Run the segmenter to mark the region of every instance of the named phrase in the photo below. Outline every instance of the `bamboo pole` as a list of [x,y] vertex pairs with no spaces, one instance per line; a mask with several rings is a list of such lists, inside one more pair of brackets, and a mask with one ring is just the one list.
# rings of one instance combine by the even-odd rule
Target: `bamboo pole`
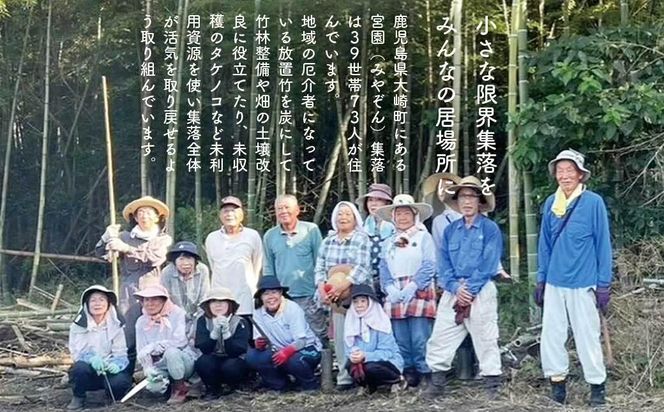
[[453,127],[453,132],[456,143],[455,148],[453,153],[456,160],[453,164],[452,173],[459,174],[460,154],[460,148],[461,112],[461,93],[463,45],[462,47],[463,13],[463,0],[453,0],[452,4],[455,32],[453,38],[455,52],[453,58],[454,73],[453,82],[453,87],[455,94],[453,102],[452,101],[455,117]]
[[56,291],[51,307],[51,313],[55,312],[60,301],[60,299],[64,286],[63,284],[59,284]]
[[49,0],[47,24],[45,67],[45,77],[44,106],[42,142],[41,172],[40,177],[40,189],[39,200],[35,246],[35,255],[33,260],[28,297],[31,298],[33,293],[33,289],[36,283],[40,259],[41,245],[43,230],[44,211],[46,198],[45,194],[48,153],[48,134],[49,102],[50,96],[49,92],[50,86],[50,52],[51,32],[52,10],[52,0]]
[[[110,116],[108,88],[106,76],[102,76],[103,95],[104,105],[104,116],[105,128],[106,146],[107,168],[109,203],[109,211],[110,225],[116,225],[115,200],[113,176],[114,176],[111,129],[110,122]],[[111,252],[111,259],[112,275],[113,289],[116,295],[119,296],[120,289],[117,253]]]
[[[11,156],[13,144],[14,128],[16,112],[23,69],[31,25],[32,13],[32,7],[30,10],[23,40],[23,45],[16,78],[8,126],[4,164],[2,188],[2,193],[0,196],[0,249],[4,247],[4,231],[10,168],[11,162]],[[4,264],[4,256],[0,253],[0,271],[2,274],[0,277],[0,288],[2,292],[2,297],[5,301],[9,295],[9,276]]]
[[[256,52],[252,53],[250,97],[249,102],[249,132],[247,150],[248,148],[247,193],[247,208],[246,225],[252,227],[256,219],[256,153],[257,115],[257,111],[255,102],[257,93],[257,75],[254,69],[257,63],[257,57]],[[253,46],[254,52],[258,45],[257,35],[258,29],[257,19],[260,11],[260,0],[255,0],[254,4],[255,6]]]
[[[141,153],[140,158],[140,169],[141,195],[144,196],[151,195],[150,178],[149,180],[150,172],[150,164],[148,160],[148,157]],[[143,136],[143,130],[151,125],[150,117],[152,114],[152,107],[148,104],[141,104],[141,136]],[[151,15],[152,9],[151,0],[144,0],[145,8],[145,15]],[[143,101],[149,97],[150,92],[142,87],[141,88],[141,99]],[[149,53],[145,62],[152,62],[152,53]],[[142,75],[141,81],[142,85],[148,78]],[[150,44],[146,44],[142,47],[146,49],[150,47]]]
[[[61,254],[45,253],[40,253],[41,257],[49,259],[56,259],[76,261],[80,262],[97,263],[107,263],[106,261],[100,258],[95,257],[91,257],[70,255]],[[4,249],[0,249],[0,254],[19,256],[32,257],[36,255],[36,252],[26,251],[20,251]],[[35,285],[32,289],[36,289]]]
[[620,17],[621,25],[622,27],[626,27],[629,23],[629,8],[628,1],[626,0],[620,0]]
[[[513,157],[509,155],[508,163],[509,189],[509,212],[510,272],[514,281],[519,281],[519,276],[520,255],[519,244],[519,186],[520,182],[519,175]],[[520,13],[519,0],[513,0],[512,9],[511,23],[509,27],[509,59],[508,82],[508,112],[511,119],[517,112],[517,67],[518,47],[517,30],[520,19]],[[517,137],[514,128],[509,128],[508,133],[508,154],[512,151],[516,142]]]

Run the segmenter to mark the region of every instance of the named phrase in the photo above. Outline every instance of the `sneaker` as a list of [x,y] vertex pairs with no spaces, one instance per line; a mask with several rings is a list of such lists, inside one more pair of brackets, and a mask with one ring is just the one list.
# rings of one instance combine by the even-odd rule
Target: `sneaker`
[[81,397],[74,396],[69,403],[66,408],[68,410],[80,410],[84,408],[85,404],[85,398]]
[[391,385],[391,389],[390,392],[394,394],[399,393],[403,391],[408,387],[408,383],[402,375],[399,382]]

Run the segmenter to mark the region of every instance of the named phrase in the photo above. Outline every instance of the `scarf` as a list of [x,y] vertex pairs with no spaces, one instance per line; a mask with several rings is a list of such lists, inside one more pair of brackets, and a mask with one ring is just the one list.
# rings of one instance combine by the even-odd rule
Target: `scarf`
[[392,330],[390,320],[380,305],[376,303],[373,299],[369,298],[369,305],[366,311],[361,315],[357,313],[352,303],[346,314],[344,325],[344,339],[347,346],[352,347],[355,341],[355,337],[360,337],[365,342],[369,342],[371,330],[391,334]]
[[551,211],[559,218],[565,215],[567,208],[571,204],[573,200],[580,196],[586,189],[585,185],[579,184],[571,195],[567,199],[563,191],[559,186],[555,193],[554,200],[551,207]]
[[131,238],[135,238],[142,239],[148,241],[156,237],[160,234],[160,229],[157,224],[152,230],[144,231],[137,225],[132,228],[130,235]]
[[169,297],[165,302],[160,312],[154,315],[148,315],[144,308],[142,310],[143,315],[148,319],[147,325],[145,326],[145,330],[148,331],[153,327],[159,325],[160,332],[166,328],[171,329],[172,327],[171,323],[168,317],[172,310],[176,307],[170,299]]
[[[330,235],[339,234],[336,221],[339,210],[341,206],[346,206],[350,208],[354,215],[355,219],[355,226],[354,231],[350,233],[350,236],[346,237],[348,238],[352,237],[352,234],[356,231],[364,232],[364,229],[362,225],[362,219],[359,211],[356,206],[352,203],[347,201],[340,201],[334,208],[331,217],[331,223],[333,230],[328,234]],[[341,244],[345,239],[339,238]]]

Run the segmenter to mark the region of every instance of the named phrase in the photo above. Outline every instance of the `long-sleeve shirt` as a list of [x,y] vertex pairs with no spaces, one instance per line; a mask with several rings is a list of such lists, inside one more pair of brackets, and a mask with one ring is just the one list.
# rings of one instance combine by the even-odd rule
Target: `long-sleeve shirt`
[[[562,232],[560,228],[565,217],[557,218],[550,209],[554,200],[554,195],[549,196],[544,204],[543,209],[538,249],[538,282],[546,282],[558,287],[577,288],[594,286],[603,287],[610,286],[612,279],[612,251],[607,210],[603,199],[596,193],[586,190],[583,194],[570,204],[567,209],[567,214],[577,201],[578,203]],[[560,233],[554,247],[553,242],[559,231]]]
[[110,307],[109,312],[105,321],[101,325],[97,325],[89,314],[86,308],[83,308],[70,326],[68,347],[72,358],[75,362],[80,361],[89,362],[93,356],[99,356],[107,362],[116,364],[122,369],[126,368],[128,364],[127,349],[124,328],[117,316],[116,308]]
[[263,255],[262,241],[258,232],[244,226],[238,235],[231,236],[226,233],[223,228],[209,234],[205,242],[205,247],[212,272],[211,287],[225,287],[231,290],[240,306],[237,313],[243,315],[251,314],[253,309],[253,298],[262,267]]
[[175,264],[171,263],[164,268],[161,277],[161,284],[168,290],[170,298],[173,303],[185,310],[188,321],[193,321],[196,315],[200,311],[199,304],[210,289],[210,276],[208,267],[203,262],[198,262],[191,277],[186,280],[179,274]]
[[385,291],[388,285],[396,283],[398,288],[398,278],[409,276],[415,281],[419,290],[427,288],[435,278],[436,265],[435,248],[432,237],[428,232],[421,230],[416,233],[404,247],[397,247],[393,245],[396,240],[398,233],[387,239],[382,247],[382,254],[380,264],[380,276],[381,286]]
[[162,319],[161,324],[157,324],[146,330],[149,321],[146,315],[140,316],[136,322],[136,339],[137,357],[140,363],[145,367],[151,366],[150,355],[156,344],[158,343],[165,348],[173,347],[186,351],[195,359],[195,354],[193,350],[189,345],[189,341],[186,332],[186,323],[184,310],[177,306],[174,306],[170,313],[166,317],[169,325],[166,325],[166,320]]
[[302,342],[302,347],[314,346],[317,350],[321,350],[322,346],[320,341],[313,332],[305,318],[305,314],[298,304],[283,297],[283,301],[278,311],[273,315],[269,314],[263,306],[253,312],[253,320],[259,326],[253,328],[253,335],[255,339],[261,337],[261,332],[259,332],[259,328],[268,336],[262,336],[268,339],[275,349],[278,350],[298,342]]
[[293,233],[288,233],[284,231],[281,225],[277,225],[266,232],[263,239],[265,256],[263,270],[263,276],[277,276],[281,284],[289,288],[289,295],[294,298],[311,297],[315,294],[316,287],[314,280],[314,270],[316,259],[322,240],[319,228],[313,223],[299,220]]
[[[251,338],[251,328],[247,320],[237,315],[240,320],[233,335],[228,338],[223,340],[224,350],[224,356],[233,357],[239,357],[243,355],[247,352],[248,343]],[[218,341],[210,337],[210,331],[207,327],[207,318],[204,316],[199,316],[196,327],[195,347],[200,350],[203,354],[208,354],[212,353],[216,350]]]
[[326,280],[329,270],[336,265],[348,264],[354,266],[350,274],[350,279],[353,284],[357,284],[370,283],[371,279],[370,270],[371,266],[370,251],[370,241],[367,235],[363,232],[355,230],[350,237],[343,240],[340,240],[336,233],[330,235],[323,240],[318,253],[315,269],[315,284],[319,285]]
[[395,339],[393,335],[371,329],[369,335],[369,341],[365,342],[360,336],[356,336],[351,347],[344,343],[344,349],[347,360],[354,346],[365,353],[365,362],[373,362],[386,361],[392,363],[401,373],[403,370],[404,362]]
[[446,228],[443,237],[439,274],[444,289],[452,294],[456,294],[462,280],[466,281],[466,286],[471,295],[476,296],[485,284],[494,277],[503,248],[503,243],[501,234],[497,224],[485,216],[478,213],[470,227],[466,227],[465,218],[454,221]]

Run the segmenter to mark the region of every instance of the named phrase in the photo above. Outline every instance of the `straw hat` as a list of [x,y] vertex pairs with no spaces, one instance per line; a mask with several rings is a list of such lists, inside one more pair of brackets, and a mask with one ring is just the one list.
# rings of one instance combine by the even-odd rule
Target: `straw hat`
[[417,203],[411,195],[405,194],[399,194],[393,200],[393,204],[381,207],[375,213],[382,219],[388,221],[393,222],[392,211],[398,207],[410,207],[418,215],[421,222],[429,218],[433,212],[432,206],[427,203]]
[[451,197],[446,193],[445,189],[454,184],[458,184],[462,178],[452,173],[438,173],[430,176],[423,182],[421,190],[423,201],[433,206],[434,215],[438,215],[445,209],[445,205],[452,208],[451,201]]
[[131,202],[124,207],[122,214],[126,221],[130,222],[137,209],[141,207],[150,207],[154,208],[157,212],[158,216],[163,216],[164,218],[168,218],[170,213],[168,206],[159,200],[154,198],[150,196],[145,196]]
[[448,195],[451,195],[451,201],[450,205],[458,212],[460,212],[458,205],[457,194],[460,189],[465,188],[470,188],[479,193],[480,197],[479,213],[487,213],[493,211],[495,208],[495,198],[492,192],[487,196],[483,191],[482,185],[479,179],[474,176],[466,176],[457,184],[450,186],[446,191]]
[[[339,264],[341,265],[336,265],[330,268],[328,272],[328,278],[326,282],[336,288],[346,283],[347,276],[353,271],[353,266],[346,264]],[[338,300],[341,302],[346,300],[350,297],[351,293],[351,288],[348,288],[341,293]]]
[[549,171],[551,176],[555,177],[555,166],[559,161],[564,160],[568,160],[574,162],[578,170],[579,170],[584,174],[580,182],[585,182],[591,177],[591,173],[584,165],[585,160],[584,155],[577,151],[572,149],[568,149],[560,152],[555,159],[551,160],[548,165]]

